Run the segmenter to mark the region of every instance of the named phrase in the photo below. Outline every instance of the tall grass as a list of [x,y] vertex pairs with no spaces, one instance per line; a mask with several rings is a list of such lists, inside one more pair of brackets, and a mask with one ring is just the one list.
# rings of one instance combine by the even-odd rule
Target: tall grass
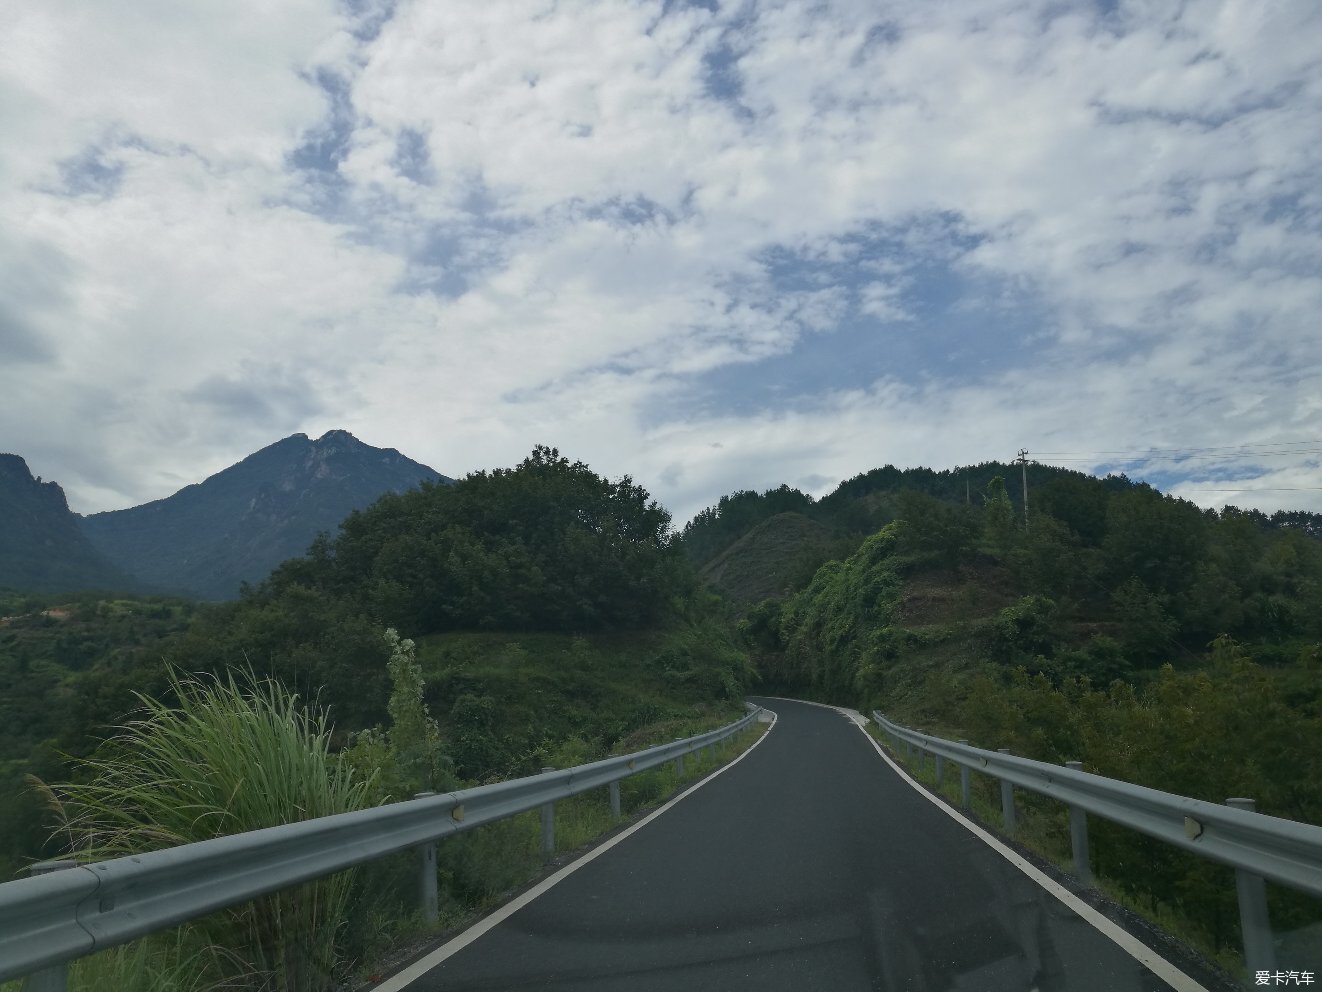
[[[370,783],[330,751],[330,729],[323,711],[308,707],[276,682],[232,673],[222,679],[171,675],[175,705],[140,695],[144,716],[125,725],[90,758],[79,761],[90,777],[88,782],[53,786],[38,785],[56,812],[72,852],[82,861],[112,858],[363,808]],[[190,948],[181,957],[199,964],[215,985],[310,992],[331,988],[343,962],[338,940],[351,896],[353,873],[346,872],[276,893],[187,924],[180,937]],[[229,953],[202,953],[223,948]]]

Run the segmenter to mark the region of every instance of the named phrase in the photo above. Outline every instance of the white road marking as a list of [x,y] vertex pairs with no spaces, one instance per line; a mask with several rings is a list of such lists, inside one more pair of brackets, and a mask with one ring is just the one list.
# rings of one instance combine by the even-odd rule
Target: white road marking
[[882,759],[921,795],[962,825],[1008,861],[1062,902],[1120,948],[1179,992],[1209,992],[1204,986],[1135,937],[1109,919],[1027,861],[995,837],[934,795],[914,779],[885,753],[877,740],[866,732],[865,721],[859,727]]
[[531,888],[435,950],[374,987],[377,992],[398,992],[479,938],[556,885],[577,870],[612,848],[741,761],[766,739],[776,722],[777,715],[772,711],[772,719],[767,731],[745,751],[731,762],[691,786],[645,817]]

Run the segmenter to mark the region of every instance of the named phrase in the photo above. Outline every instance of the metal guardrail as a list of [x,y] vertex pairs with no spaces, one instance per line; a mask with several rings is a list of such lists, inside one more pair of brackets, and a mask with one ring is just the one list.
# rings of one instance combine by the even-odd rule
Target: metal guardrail
[[[741,720],[707,733],[569,769],[545,771],[539,775],[347,813],[318,818],[60,870],[0,884],[0,982],[38,972],[239,903],[409,849],[419,849],[424,865],[431,864],[430,913],[435,911],[435,842],[444,837],[542,807],[545,828],[555,801],[608,785],[611,789],[612,811],[618,815],[618,783],[631,775],[674,761],[682,776],[683,755],[721,743],[756,720],[761,708],[747,704],[751,711]],[[424,876],[423,891],[426,904],[429,884]]]
[[969,808],[968,771],[982,772],[1000,781],[1003,821],[1008,834],[1015,832],[1014,786],[1018,786],[1063,802],[1070,808],[1072,849],[1076,876],[1091,885],[1086,814],[1093,814],[1235,869],[1246,960],[1251,972],[1274,969],[1274,952],[1266,902],[1264,879],[1322,898],[1322,827],[1256,813],[1252,799],[1228,799],[1224,806],[1082,772],[1080,762],[1070,762],[1064,767],[1011,755],[1005,750],[989,751],[901,727],[874,710],[877,725],[921,765],[927,752],[934,755],[938,784],[944,780],[944,761],[953,761],[961,770],[962,806]]

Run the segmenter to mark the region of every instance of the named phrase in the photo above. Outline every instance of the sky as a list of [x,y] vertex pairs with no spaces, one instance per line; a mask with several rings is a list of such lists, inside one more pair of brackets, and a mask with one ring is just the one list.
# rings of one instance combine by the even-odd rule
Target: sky
[[975,0],[772,2],[485,0],[480,4],[371,0],[136,0],[131,4],[0,1],[0,445],[64,488],[75,512],[117,509],[166,496],[287,435],[341,428],[454,476],[516,463],[543,443],[613,479],[628,474],[683,521],[729,492],[789,484],[817,496],[881,464],[943,468],[1016,457],[1142,479],[1201,505],[1322,510],[1322,10],[1315,0]]

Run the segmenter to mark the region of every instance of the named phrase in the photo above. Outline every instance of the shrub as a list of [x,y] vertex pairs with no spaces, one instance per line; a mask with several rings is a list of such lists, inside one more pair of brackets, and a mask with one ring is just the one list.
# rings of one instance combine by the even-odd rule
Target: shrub
[[[74,852],[86,861],[118,857],[364,808],[369,784],[330,751],[330,731],[323,710],[309,709],[277,682],[231,672],[223,679],[170,676],[176,706],[139,695],[145,716],[126,725],[91,757],[76,762],[91,775],[88,782],[50,786],[38,783],[57,815]],[[337,939],[350,899],[352,873],[345,872],[233,907],[188,924],[183,939],[199,949],[229,951],[209,955],[218,983],[303,992],[331,988],[342,963]]]

